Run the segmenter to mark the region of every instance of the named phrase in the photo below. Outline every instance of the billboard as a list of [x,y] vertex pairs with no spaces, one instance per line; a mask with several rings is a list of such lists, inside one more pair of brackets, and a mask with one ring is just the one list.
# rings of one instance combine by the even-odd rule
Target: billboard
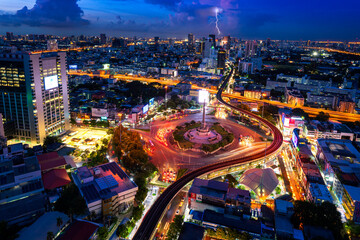
[[103,69],[105,70],[109,70],[110,68],[110,64],[103,64]]
[[50,76],[44,77],[44,84],[45,90],[53,89],[54,88],[58,87],[58,77],[57,75],[54,75]]
[[200,90],[198,94],[198,99],[199,103],[209,103],[209,92],[206,90]]
[[293,132],[291,141],[293,145],[295,148],[298,147],[299,140],[299,136],[298,131],[299,131],[298,129],[294,129]]
[[154,98],[151,98],[149,101],[149,106],[155,105],[154,104]]
[[149,105],[147,104],[144,106],[143,106],[142,110],[143,114],[146,114],[147,113],[149,109]]
[[73,69],[75,70],[79,67],[76,65],[69,65],[69,69]]

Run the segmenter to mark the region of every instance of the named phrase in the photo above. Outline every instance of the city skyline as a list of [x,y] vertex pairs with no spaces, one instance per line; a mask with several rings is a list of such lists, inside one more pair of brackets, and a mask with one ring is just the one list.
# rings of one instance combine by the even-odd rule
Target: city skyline
[[246,39],[264,39],[268,38],[281,40],[285,39],[298,40],[341,40],[356,41],[360,35],[360,28],[353,24],[360,20],[356,12],[360,3],[353,0],[347,0],[340,5],[335,5],[336,1],[320,1],[313,3],[307,0],[300,4],[280,0],[269,2],[263,0],[251,1],[218,1],[204,0],[192,1],[174,0],[170,1],[152,0],[123,1],[109,0],[98,2],[91,0],[84,0],[80,1],[74,0],[61,1],[49,0],[27,0],[12,2],[1,0],[0,23],[6,30],[19,34],[41,33],[63,35],[97,35],[102,32],[110,36],[123,36],[128,37],[132,36],[149,37],[156,35],[163,37],[172,37],[185,38],[189,32],[193,32],[195,37],[204,36],[212,33],[221,36],[229,35]]

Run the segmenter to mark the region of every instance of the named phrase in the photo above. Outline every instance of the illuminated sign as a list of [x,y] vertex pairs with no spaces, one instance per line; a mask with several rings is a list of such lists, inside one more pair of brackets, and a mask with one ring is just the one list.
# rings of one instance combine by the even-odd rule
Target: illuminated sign
[[155,105],[154,104],[154,98],[151,98],[149,101],[149,106]]
[[205,104],[209,102],[209,92],[206,90],[200,90],[198,95],[198,99],[199,103],[205,103]]
[[44,77],[44,82],[45,90],[47,90],[52,89],[58,87],[58,76],[56,75],[52,75],[54,76],[50,76]]
[[292,136],[292,140],[291,141],[294,147],[298,147],[299,141],[299,137],[298,133],[299,129],[294,129],[293,132]]
[[147,113],[149,109],[149,105],[147,105],[149,104],[145,105],[142,109],[143,114],[146,114]]
[[283,120],[284,126],[285,127],[289,127],[290,123],[290,119],[285,117]]
[[109,70],[110,68],[110,64],[103,64],[103,69],[105,70]]
[[75,69],[75,70],[79,67],[76,65],[69,65],[69,69]]

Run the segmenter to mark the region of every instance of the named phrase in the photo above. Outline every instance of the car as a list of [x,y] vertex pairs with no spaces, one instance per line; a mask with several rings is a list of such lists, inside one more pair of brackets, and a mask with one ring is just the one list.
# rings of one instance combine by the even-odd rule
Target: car
[[175,215],[179,215],[180,213],[180,209],[178,209],[175,214]]

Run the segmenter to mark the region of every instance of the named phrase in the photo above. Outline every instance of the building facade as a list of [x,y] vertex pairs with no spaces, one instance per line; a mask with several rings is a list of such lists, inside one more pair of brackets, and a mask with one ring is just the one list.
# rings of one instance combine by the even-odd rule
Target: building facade
[[68,91],[66,67],[66,52],[52,52],[50,53],[24,53],[10,54],[4,53],[0,54],[0,112],[3,116],[6,129],[10,127],[13,131],[7,134],[18,140],[36,144],[42,143],[45,137],[52,134],[59,134],[70,129],[70,123]]

